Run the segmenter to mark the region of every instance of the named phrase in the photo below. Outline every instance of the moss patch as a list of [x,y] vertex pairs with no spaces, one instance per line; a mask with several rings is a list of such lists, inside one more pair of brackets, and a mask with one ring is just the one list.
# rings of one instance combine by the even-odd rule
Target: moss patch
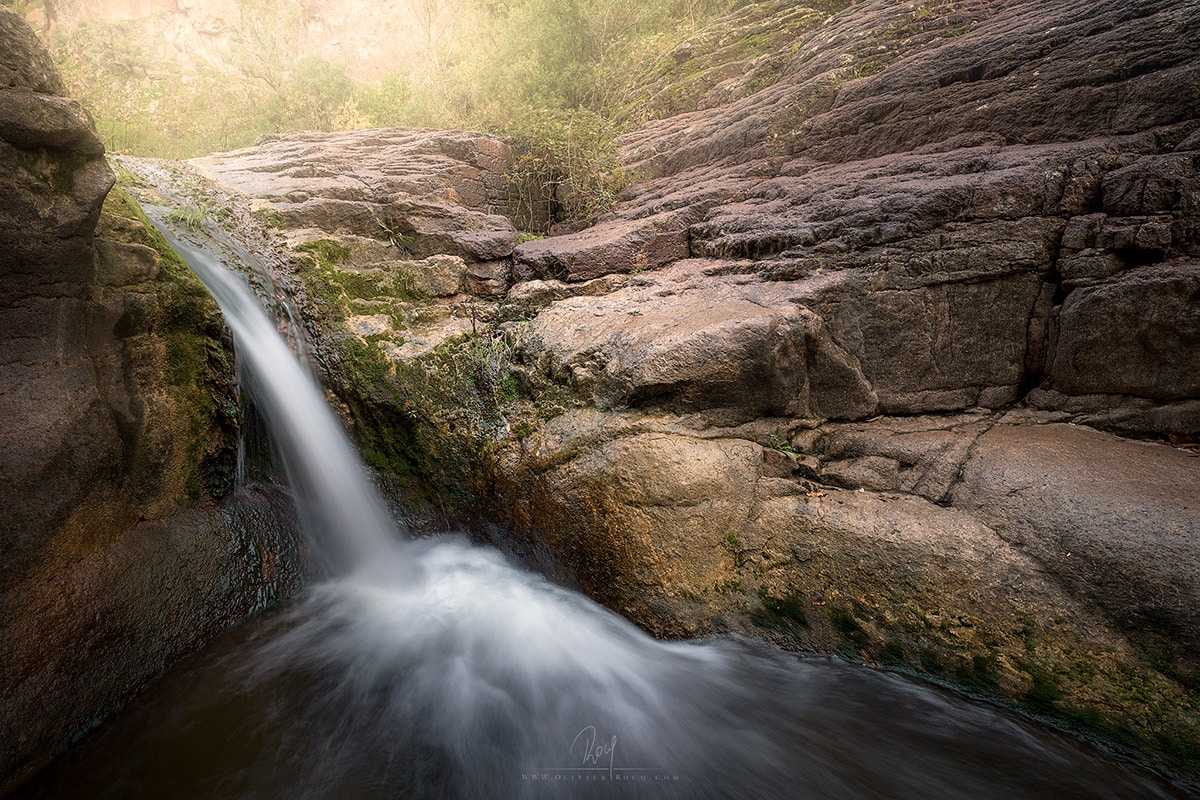
[[126,311],[115,329],[130,362],[139,365],[130,375],[135,385],[130,390],[143,400],[138,415],[123,422],[129,486],[138,488],[136,500],[156,515],[208,497],[221,497],[231,489],[236,468],[235,440],[239,417],[231,354],[216,304],[193,273],[150,222],[120,184],[106,198],[97,235],[113,241],[150,247],[157,256],[158,274],[154,280],[136,287],[99,288],[98,299],[108,303],[121,301]]

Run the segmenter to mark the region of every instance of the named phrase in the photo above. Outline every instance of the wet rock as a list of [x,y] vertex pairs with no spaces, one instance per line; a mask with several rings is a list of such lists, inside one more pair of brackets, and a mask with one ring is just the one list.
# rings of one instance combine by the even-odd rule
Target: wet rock
[[18,595],[5,594],[0,631],[0,671],[5,677],[5,713],[0,720],[0,791],[7,791],[49,762],[166,669],[197,650],[218,633],[298,591],[304,578],[303,562],[296,550],[296,522],[290,499],[281,491],[252,490],[233,496],[219,508],[194,509],[164,521],[139,523],[118,537],[95,543],[95,519],[79,519],[69,531],[60,531],[51,543],[52,555],[34,570]]
[[[578,411],[559,416],[505,458],[501,474],[534,490],[516,493],[515,519],[541,534],[587,591],[657,632],[678,635],[732,629],[804,647],[831,650],[849,646],[871,661],[907,665],[1019,699],[1050,688],[1064,707],[1104,706],[1146,737],[1162,727],[1190,736],[1198,730],[1181,686],[1148,667],[1137,633],[1110,618],[1106,609],[1134,600],[1148,614],[1167,590],[1171,613],[1188,615],[1191,559],[1157,567],[1158,581],[1130,572],[1131,588],[1100,607],[1077,586],[1104,587],[1096,572],[1064,582],[1054,570],[1071,568],[1060,554],[1049,563],[1059,535],[1073,535],[1082,549],[1138,572],[1146,552],[1165,545],[1174,555],[1190,533],[1177,527],[1151,534],[1151,527],[1180,517],[1176,507],[1145,523],[1147,540],[1124,546],[1129,531],[1084,523],[1086,532],[1047,536],[1041,545],[1013,535],[1045,520],[1070,504],[1095,501],[1109,485],[1075,494],[1060,482],[1046,482],[1040,493],[1022,499],[1011,482],[979,477],[1024,470],[1021,445],[993,453],[1006,433],[975,443],[989,422],[979,414],[946,421],[941,430],[927,420],[891,420],[878,425],[841,425],[799,436],[802,441],[847,435],[840,451],[863,454],[824,466],[855,483],[891,484],[903,479],[902,459],[869,454],[881,442],[906,459],[970,461],[951,509],[914,495],[814,487],[777,468],[780,452],[721,430],[691,431],[674,416]],[[1119,687],[1134,673],[1163,704],[1153,711]],[[1099,456],[1087,434],[1070,460],[1081,479]],[[804,613],[781,614],[782,598],[816,598]],[[1064,426],[994,428],[1044,434],[1039,446],[1049,444]],[[1046,457],[1029,470],[1049,479],[1055,474]],[[1104,507],[1135,499],[1138,487]],[[1081,652],[1087,652],[1088,671],[1078,672]],[[1120,517],[1131,519],[1143,510],[1137,505]],[[1042,510],[1051,492],[1062,498]],[[1108,437],[1120,447],[1143,448]]]
[[0,672],[5,712],[0,719],[0,795],[5,793],[96,725],[156,675],[225,627],[297,589],[301,568],[283,495],[244,497],[220,507],[215,502],[230,491],[236,458],[230,439],[237,412],[231,352],[222,338],[216,307],[193,276],[172,260],[120,193],[107,196],[114,180],[91,122],[78,104],[60,96],[62,86],[36,37],[12,10],[0,6],[0,312],[0,431]]

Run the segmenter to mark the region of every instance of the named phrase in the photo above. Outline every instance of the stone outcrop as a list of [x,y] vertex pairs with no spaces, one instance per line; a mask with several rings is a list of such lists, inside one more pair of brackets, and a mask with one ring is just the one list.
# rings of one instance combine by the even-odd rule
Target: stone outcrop
[[235,467],[231,440],[238,415],[231,356],[214,303],[119,191],[109,195],[114,179],[88,115],[69,98],[36,37],[14,12],[0,7],[0,346],[0,540],[0,788],[1,795],[116,709],[156,674],[238,619],[284,597],[299,584],[300,572],[287,499],[278,492],[252,491],[228,497]]
[[[1200,312],[1200,9],[1168,0],[1121,5],[1091,0],[906,4],[864,0],[835,15],[798,13],[793,4],[755,3],[728,22],[738,30],[785,32],[774,56],[746,62],[735,42],[708,31],[648,76],[656,118],[622,139],[622,161],[639,174],[614,211],[583,230],[512,246],[502,196],[500,145],[475,134],[406,131],[290,137],[195,164],[236,207],[270,208],[285,242],[310,248],[290,264],[329,352],[330,376],[378,466],[432,476],[441,503],[503,516],[514,548],[524,548],[600,599],[660,634],[739,630],[795,647],[840,652],[952,681],[1134,744],[1181,771],[1200,776],[1196,595],[1200,593],[1200,509],[1190,495],[1198,475]],[[462,232],[413,221],[434,206]],[[433,249],[462,259],[463,272],[428,262]]]

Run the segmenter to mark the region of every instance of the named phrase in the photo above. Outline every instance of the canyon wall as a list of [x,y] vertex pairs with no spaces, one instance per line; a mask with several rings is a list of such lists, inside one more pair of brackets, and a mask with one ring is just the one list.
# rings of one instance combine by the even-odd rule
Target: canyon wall
[[288,595],[300,582],[299,562],[287,497],[277,490],[254,489],[232,494],[238,412],[230,346],[214,303],[123,194],[110,190],[115,180],[87,113],[64,93],[53,66],[33,33],[16,14],[0,9],[0,286],[0,540],[0,795],[91,728],[165,668],[235,621]]

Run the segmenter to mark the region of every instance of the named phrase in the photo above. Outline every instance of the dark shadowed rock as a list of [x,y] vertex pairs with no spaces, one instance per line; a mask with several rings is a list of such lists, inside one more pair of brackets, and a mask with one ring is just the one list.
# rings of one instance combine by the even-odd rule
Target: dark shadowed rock
[[1074,395],[1105,393],[1130,395],[1161,400],[1179,400],[1200,397],[1200,263],[1179,262],[1139,270],[1112,281],[1073,290],[1066,298],[1058,318],[1058,339],[1048,374],[1049,383],[1055,390]]
[[13,11],[0,6],[0,377],[0,617],[0,790],[3,795],[110,714],[154,676],[233,623],[296,590],[302,575],[285,496],[251,491],[221,506],[211,502],[229,492],[235,456],[228,438],[237,413],[231,353],[222,336],[215,304],[119,193],[106,199],[114,179],[90,120],[77,103],[61,97],[62,85],[34,34]]
[[[92,482],[103,475],[112,478],[120,460],[120,437],[96,390],[93,363],[87,353],[86,304],[95,269],[91,238],[103,200],[114,180],[87,116],[63,98],[45,92],[62,88],[37,38],[14,12],[0,7],[6,84],[0,95],[0,193],[4,198],[0,221],[0,415],[21,425],[5,425],[0,443],[0,501],[7,510],[0,528],[0,582],[21,574],[41,543],[92,490]],[[79,114],[65,123],[59,114],[71,107]],[[39,129],[53,141],[47,146],[36,141]],[[80,441],[93,443],[89,448],[76,447]]]

